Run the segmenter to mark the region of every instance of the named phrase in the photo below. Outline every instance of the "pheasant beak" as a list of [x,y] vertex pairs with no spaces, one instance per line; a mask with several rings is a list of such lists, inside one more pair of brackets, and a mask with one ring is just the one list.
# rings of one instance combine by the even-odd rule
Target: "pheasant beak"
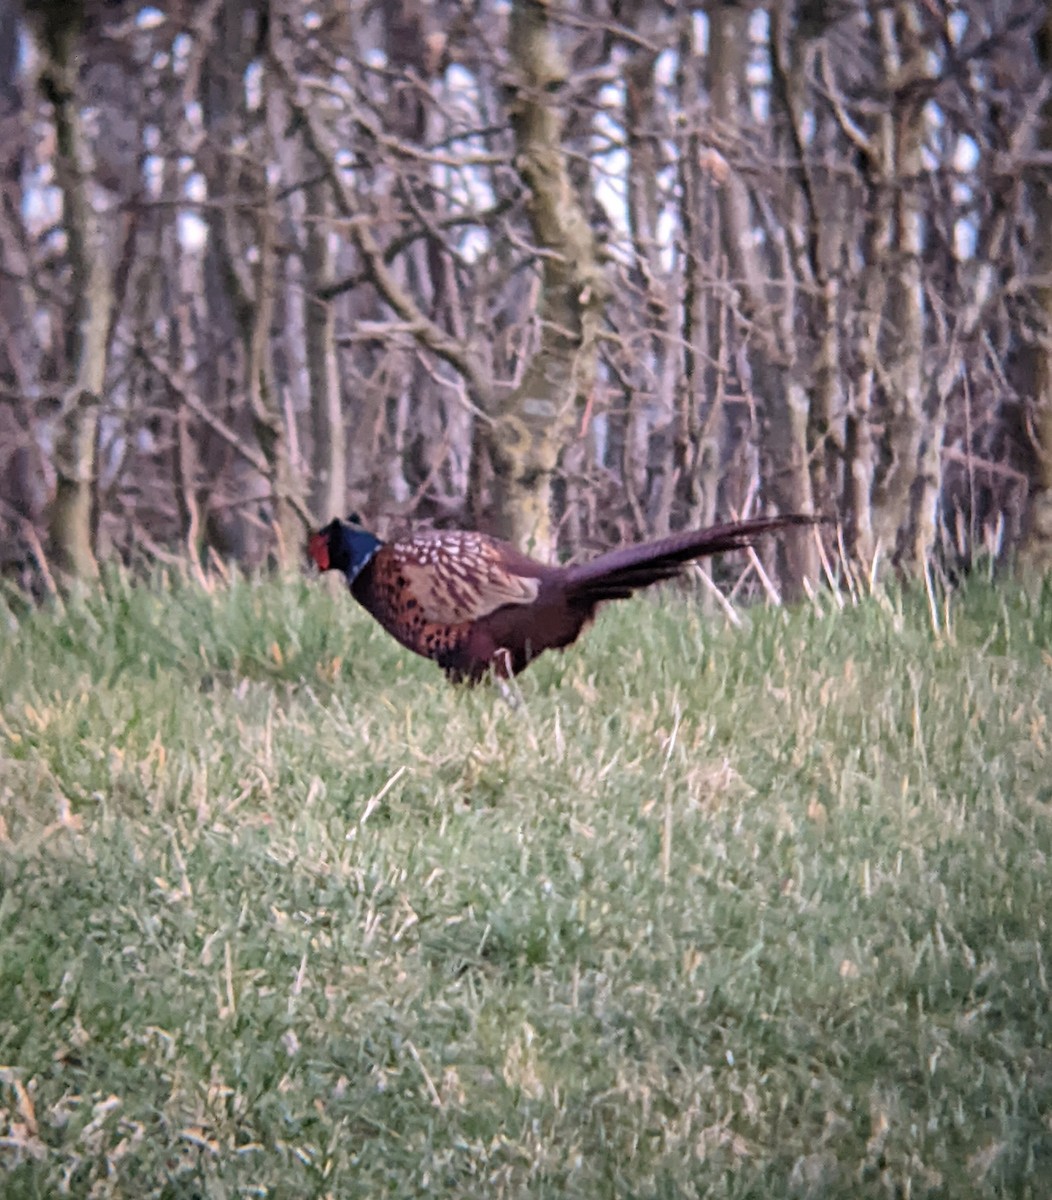
[[327,571],[330,567],[330,558],[328,542],[325,536],[320,532],[312,535],[308,543],[308,552],[320,571]]

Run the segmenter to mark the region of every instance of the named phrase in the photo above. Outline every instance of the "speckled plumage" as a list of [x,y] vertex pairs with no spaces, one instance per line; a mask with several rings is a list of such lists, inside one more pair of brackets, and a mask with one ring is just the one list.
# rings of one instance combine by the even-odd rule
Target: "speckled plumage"
[[439,664],[453,681],[479,682],[490,670],[504,679],[521,671],[544,650],[569,646],[592,618],[599,603],[630,596],[635,590],[678,574],[687,562],[707,555],[748,546],[761,535],[791,526],[814,523],[810,516],[786,516],[731,523],[616,550],[585,563],[566,567],[547,566],[522,554],[506,543],[479,533],[454,531],[422,532],[387,544],[357,525],[335,520],[311,537],[308,550],[320,570],[337,569],[345,573],[352,594],[380,624],[406,648]]

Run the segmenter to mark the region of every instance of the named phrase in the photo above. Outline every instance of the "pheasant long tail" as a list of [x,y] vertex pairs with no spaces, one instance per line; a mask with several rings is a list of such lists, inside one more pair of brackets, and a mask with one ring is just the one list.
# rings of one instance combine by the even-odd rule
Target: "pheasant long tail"
[[693,560],[726,551],[746,548],[767,533],[795,526],[805,526],[817,523],[821,518],[796,514],[721,524],[702,530],[686,531],[657,541],[624,547],[582,564],[569,568],[565,581],[568,597],[580,602],[589,603],[629,597],[636,590],[680,574],[685,564]]

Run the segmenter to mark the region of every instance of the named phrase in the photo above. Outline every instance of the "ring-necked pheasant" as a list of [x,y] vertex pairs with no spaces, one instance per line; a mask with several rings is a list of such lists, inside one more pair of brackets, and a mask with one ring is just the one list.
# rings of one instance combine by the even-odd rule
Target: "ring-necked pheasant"
[[355,599],[404,647],[439,664],[452,681],[476,683],[490,671],[504,679],[516,674],[547,649],[562,648],[574,642],[603,601],[627,598],[638,589],[675,576],[693,559],[749,546],[762,535],[789,527],[816,523],[817,517],[786,515],[724,524],[618,549],[576,566],[550,566],[531,559],[509,544],[476,532],[420,532],[388,544],[357,524],[335,520],[309,538],[308,551],[320,570],[342,570]]

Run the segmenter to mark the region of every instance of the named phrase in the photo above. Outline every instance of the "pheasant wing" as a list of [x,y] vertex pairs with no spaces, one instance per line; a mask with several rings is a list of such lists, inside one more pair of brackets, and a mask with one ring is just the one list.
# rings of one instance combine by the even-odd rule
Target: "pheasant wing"
[[529,605],[536,600],[540,585],[540,578],[518,573],[516,569],[529,568],[530,562],[502,543],[476,533],[443,532],[416,537],[390,545],[398,574],[405,579],[405,592],[415,600],[426,621],[453,625],[477,620],[506,605]]

